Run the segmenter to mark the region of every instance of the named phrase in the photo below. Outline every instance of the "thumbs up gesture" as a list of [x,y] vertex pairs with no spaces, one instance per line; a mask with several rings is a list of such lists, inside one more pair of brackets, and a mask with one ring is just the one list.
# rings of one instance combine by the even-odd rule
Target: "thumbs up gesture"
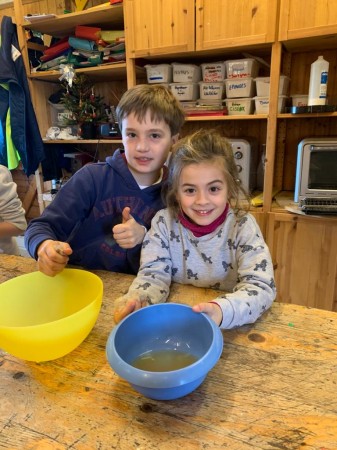
[[122,212],[122,223],[114,226],[112,229],[114,239],[121,248],[127,249],[131,248],[143,242],[144,237],[146,232],[143,226],[136,222],[136,221],[132,216],[130,207],[125,207]]

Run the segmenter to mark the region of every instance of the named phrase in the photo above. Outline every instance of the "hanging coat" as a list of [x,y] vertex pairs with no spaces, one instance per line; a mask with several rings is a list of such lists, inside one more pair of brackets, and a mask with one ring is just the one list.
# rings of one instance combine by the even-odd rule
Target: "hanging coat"
[[[25,172],[27,176],[33,174],[38,167],[40,162],[44,159],[44,147],[31,100],[26,74],[18,43],[16,26],[10,17],[4,16],[1,20],[0,72],[0,119],[1,123],[0,138],[0,163],[8,167],[14,163],[9,161],[7,152],[11,151],[11,159],[16,156],[12,153],[16,151],[21,160]],[[9,142],[7,146],[7,139]]]

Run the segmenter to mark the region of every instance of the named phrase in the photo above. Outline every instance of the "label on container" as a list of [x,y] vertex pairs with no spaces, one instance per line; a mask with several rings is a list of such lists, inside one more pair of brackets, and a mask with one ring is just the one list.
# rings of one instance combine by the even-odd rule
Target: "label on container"
[[321,72],[321,78],[319,92],[319,98],[326,98],[327,94],[327,86],[328,76],[328,72]]
[[224,69],[222,65],[218,64],[219,65],[208,65],[204,67],[204,81],[207,82],[219,82],[223,81],[224,77]]

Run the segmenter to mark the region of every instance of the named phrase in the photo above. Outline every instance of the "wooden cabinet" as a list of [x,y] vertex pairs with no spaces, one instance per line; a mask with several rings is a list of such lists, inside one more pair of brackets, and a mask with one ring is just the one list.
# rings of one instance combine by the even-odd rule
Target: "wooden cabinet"
[[194,26],[195,18],[195,13],[194,0],[171,0],[158,2],[157,0],[124,0],[125,21],[127,37],[127,51],[130,57],[135,58],[186,52],[195,50]]
[[317,218],[294,215],[283,213],[269,213],[268,218],[268,230],[267,237],[274,264],[276,286],[278,290],[277,299],[282,302],[300,304],[311,307],[337,311],[337,286],[336,282],[337,276],[337,218]]
[[214,1],[200,0],[196,0],[196,50],[212,50],[218,48],[245,47],[252,45],[270,43],[275,41],[276,35],[277,11],[277,1],[263,0],[258,0],[253,2],[249,0],[236,1],[230,0],[220,0]]
[[283,41],[297,39],[331,35],[336,33],[337,19],[337,0],[280,0],[279,40]]
[[164,2],[159,2],[155,0],[124,0],[125,8],[125,20],[128,39],[128,48],[129,56],[133,58],[179,54],[195,50],[198,51],[240,47],[273,42],[276,37],[277,1],[261,0],[252,1],[248,0],[235,1],[231,0],[168,0]]

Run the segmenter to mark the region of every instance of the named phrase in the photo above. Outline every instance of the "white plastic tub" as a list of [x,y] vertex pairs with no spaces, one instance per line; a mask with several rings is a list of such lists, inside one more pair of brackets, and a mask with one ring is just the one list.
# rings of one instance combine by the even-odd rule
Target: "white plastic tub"
[[183,101],[191,101],[196,100],[199,96],[199,87],[198,83],[170,83],[170,88],[172,92],[178,100]]
[[67,126],[68,122],[68,120],[70,120],[72,116],[70,111],[65,109],[65,105],[61,103],[55,104],[49,101],[48,102],[50,106],[51,122],[52,126],[61,127]]
[[206,82],[223,82],[225,78],[225,62],[223,61],[218,61],[220,62],[209,63],[205,63],[201,64],[202,76],[203,81]]
[[224,84],[223,82],[213,83],[203,82],[199,82],[200,90],[200,98],[203,99],[212,99],[221,100],[223,96],[224,90]]
[[149,84],[165,83],[169,83],[172,82],[172,66],[169,64],[158,64],[156,65],[145,65],[146,70],[147,74],[147,79]]
[[291,96],[292,100],[292,106],[296,107],[307,106],[308,104],[308,95],[304,95],[298,94],[297,95],[293,95]]
[[226,93],[226,98],[237,98],[252,97],[255,93],[255,84],[254,79],[250,77],[251,78],[235,79],[225,79]]
[[254,78],[258,76],[259,66],[258,62],[252,58],[248,58],[244,59],[230,60],[225,61],[226,70],[226,74],[228,79],[237,78],[245,78],[250,77]]
[[[269,96],[270,90],[270,77],[257,77],[256,79],[255,77],[256,87],[256,94],[258,97],[262,97]],[[279,91],[279,95],[287,95],[290,81],[290,78],[284,75],[280,75]]]
[[173,73],[173,82],[176,83],[199,82],[201,79],[201,70],[200,66],[190,64],[172,63]]
[[228,115],[248,115],[253,113],[253,110],[254,102],[252,98],[237,98],[235,99],[226,99],[225,101],[227,108],[228,111]]
[[[269,112],[269,97],[256,97],[258,96],[254,97],[255,103],[255,110],[256,114],[268,114]],[[282,113],[284,111],[285,103],[287,98],[285,95],[281,95],[278,99],[278,113]]]

